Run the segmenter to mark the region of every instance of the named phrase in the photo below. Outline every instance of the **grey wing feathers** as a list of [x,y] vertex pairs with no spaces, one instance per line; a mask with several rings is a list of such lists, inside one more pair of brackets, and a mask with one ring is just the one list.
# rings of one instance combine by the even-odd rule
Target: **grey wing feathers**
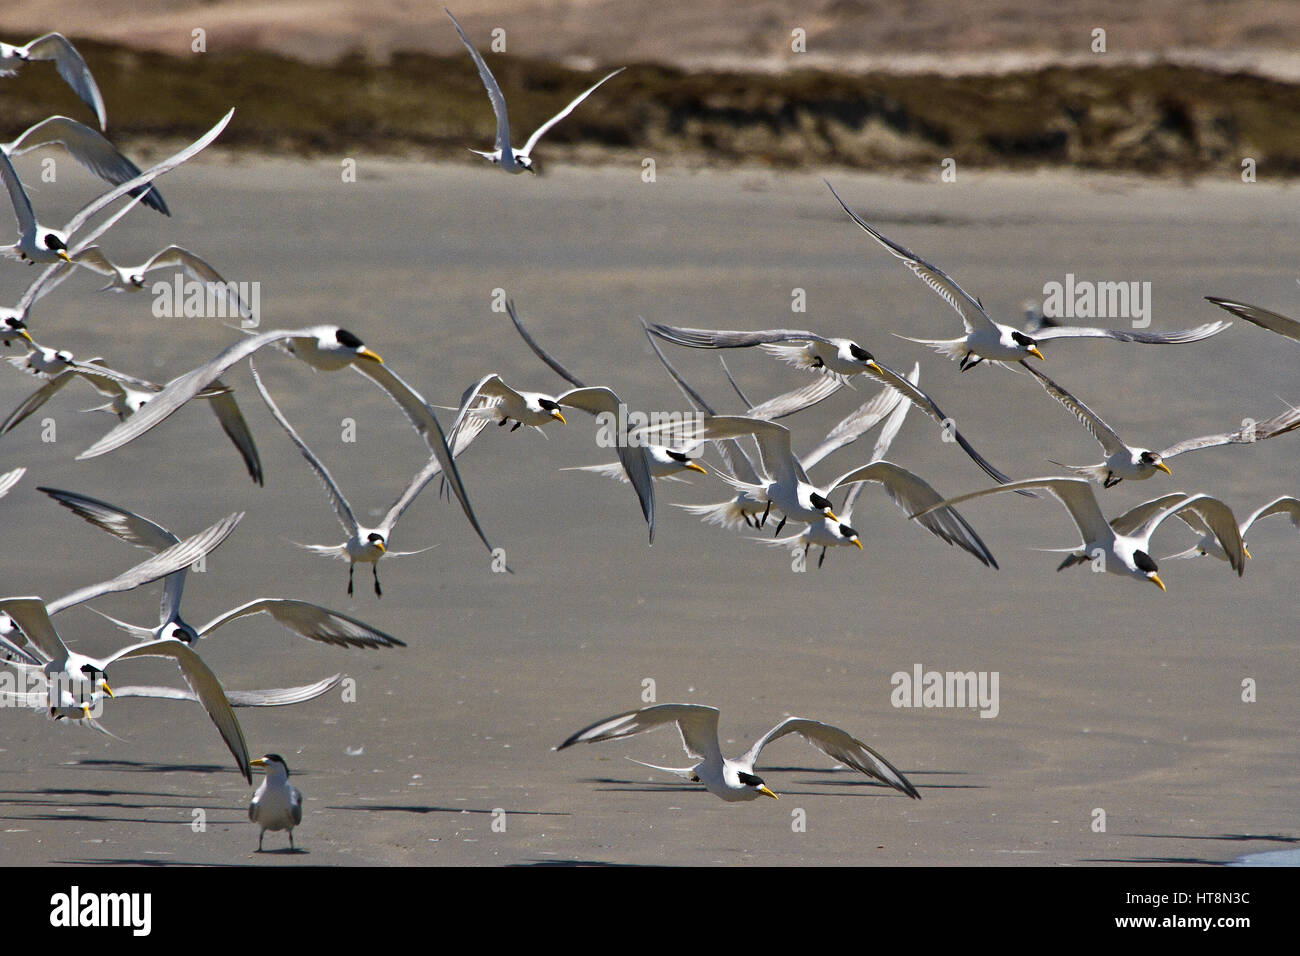
[[829,342],[826,338],[806,330],[776,329],[749,331],[715,330],[676,327],[654,322],[650,327],[654,334],[666,340],[685,347],[716,349],[750,347],[768,343],[791,341],[810,341]]
[[1207,300],[1232,314],[1261,327],[1296,341],[1300,341],[1300,321],[1257,306],[1214,297],[1206,296]]
[[841,729],[818,721],[792,716],[776,726],[754,745],[742,760],[752,767],[764,747],[777,739],[792,733],[798,734],[819,750],[836,760],[892,787],[915,799],[921,799],[920,794],[902,773],[872,748]]

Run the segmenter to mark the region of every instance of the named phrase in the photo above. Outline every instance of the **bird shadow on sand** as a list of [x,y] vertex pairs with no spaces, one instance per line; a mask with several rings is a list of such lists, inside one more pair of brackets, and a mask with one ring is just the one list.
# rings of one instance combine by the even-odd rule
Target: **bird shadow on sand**
[[[193,810],[200,809],[214,818],[214,822],[227,822],[221,815],[230,813],[230,805],[205,803],[212,795],[197,799],[183,793],[165,793],[85,788],[46,788],[27,791],[0,790],[0,821],[45,822],[138,823],[154,825],[191,825]],[[113,815],[110,811],[156,812],[168,816],[140,817]]]
[[[620,863],[605,861],[572,858],[568,859],[534,859],[508,864],[507,867],[518,868],[541,868],[556,867],[567,868],[571,867],[588,868],[646,868],[641,864]],[[662,864],[656,864],[655,868],[660,868]]]
[[[1209,841],[1219,843],[1250,843],[1255,842],[1291,845],[1300,845],[1300,837],[1277,835],[1246,834],[1194,835],[1140,833],[1119,835],[1132,839],[1182,840],[1191,841]],[[1080,859],[1080,862],[1097,863],[1160,864],[1170,865],[1174,864],[1212,866],[1227,866],[1232,864],[1241,856],[1248,854],[1239,849],[1231,859],[1211,859],[1202,857],[1140,856]]]
[[441,813],[460,815],[467,814],[493,815],[501,811],[510,816],[571,816],[571,813],[559,811],[545,811],[511,810],[507,808],[488,808],[450,807],[431,805],[364,804],[360,805],[332,805],[325,808],[330,810],[424,814]]
[[246,863],[228,863],[192,860],[172,859],[162,859],[155,857],[126,857],[97,859],[85,858],[55,860],[55,864],[77,866],[103,866],[118,867],[123,866],[156,867],[238,868],[250,866]]

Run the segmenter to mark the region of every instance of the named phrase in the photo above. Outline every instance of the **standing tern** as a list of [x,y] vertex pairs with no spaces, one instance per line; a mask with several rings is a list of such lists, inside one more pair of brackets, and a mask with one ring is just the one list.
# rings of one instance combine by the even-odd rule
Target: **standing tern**
[[0,76],[12,76],[26,63],[34,61],[53,61],[58,74],[76,94],[96,115],[101,130],[106,129],[106,113],[102,96],[86,63],[74,46],[60,33],[48,33],[20,46],[0,42]]
[[1037,378],[1044,389],[1073,414],[1102,447],[1107,456],[1102,463],[1085,466],[1061,465],[1074,473],[1095,480],[1108,489],[1124,479],[1145,480],[1159,471],[1172,475],[1166,460],[1189,451],[1229,444],[1249,444],[1286,434],[1300,427],[1300,408],[1291,408],[1263,422],[1249,421],[1233,431],[1187,439],[1158,451],[1128,445],[1098,416],[1082,402],[1046,375],[1026,365],[1029,372]]
[[206,133],[192,144],[138,175],[118,185],[85,205],[60,230],[45,226],[37,220],[26,192],[7,155],[0,152],[0,179],[4,180],[20,234],[18,242],[9,246],[0,246],[0,254],[35,263],[70,262],[68,246],[74,236],[92,216],[112,203],[190,159],[213,141],[224,129],[233,115],[233,108]]
[[597,742],[622,738],[648,731],[667,724],[676,724],[687,755],[700,761],[688,768],[669,768],[633,761],[641,765],[674,774],[691,782],[701,783],[711,793],[728,802],[747,802],[763,796],[779,799],[753,771],[761,750],[774,741],[794,732],[831,758],[916,799],[921,797],[912,784],[880,754],[842,729],[810,719],[789,717],[770,730],[737,759],[727,759],[721,754],[718,736],[719,709],[709,706],[670,703],[651,706],[603,719],[572,735],[555,749],[560,751],[578,742]]
[[[1198,542],[1187,550],[1168,556],[1169,559],[1182,559],[1208,555],[1226,562],[1232,561],[1212,528],[1195,512],[1181,513],[1177,515],[1200,536]],[[1284,495],[1260,507],[1242,522],[1239,529],[1242,539],[1244,557],[1252,558],[1244,538],[1254,523],[1265,517],[1281,514],[1287,515],[1293,527],[1300,532],[1300,499]]]
[[302,822],[302,793],[288,782],[289,770],[283,757],[277,754],[268,754],[252,761],[250,765],[265,770],[266,777],[257,790],[249,805],[249,819],[260,826],[258,852],[262,852],[264,835],[267,830],[276,831],[288,830],[290,849],[294,850],[293,829]]
[[955,497],[921,511],[914,518],[944,507],[1021,487],[1045,490],[1058,499],[1069,512],[1083,540],[1056,570],[1099,561],[1105,572],[1151,582],[1164,591],[1165,587],[1158,574],[1158,566],[1150,554],[1150,538],[1161,523],[1184,509],[1195,511],[1214,532],[1231,558],[1232,567],[1240,576],[1244,571],[1244,548],[1235,518],[1224,503],[1208,496],[1177,493],[1143,503],[1109,522],[1104,518],[1091,485],[1086,479],[1072,477],[1044,477],[1017,482]]
[[1053,339],[1089,337],[1147,344],[1183,344],[1199,341],[1225,330],[1232,323],[1218,322],[1168,333],[1151,333],[1139,331],[1060,326],[1042,329],[1032,337],[1012,327],[994,322],[987,314],[978,299],[972,297],[944,272],[883,235],[853,211],[827,182],[827,186],[845,211],[860,228],[882,245],[959,313],[966,332],[965,337],[952,340],[928,340],[898,336],[904,339],[926,345],[960,363],[963,372],[983,361],[994,363],[1014,363],[1031,356],[1043,359],[1038,343]]
[[[266,613],[283,626],[305,638],[333,646],[367,648],[406,646],[403,642],[350,616],[304,601],[282,598],[258,598],[225,612],[201,627],[195,629],[181,617],[181,604],[188,571],[187,567],[168,574],[161,601],[158,626],[151,628],[140,628],[100,614],[142,641],[170,638],[193,646],[223,626],[236,620]],[[180,540],[173,532],[134,512],[91,497],[48,487],[38,487],[40,491],[84,520],[130,544],[160,553]]]
[[422,489],[441,471],[441,464],[437,456],[431,456],[428,462],[412,479],[376,527],[364,527],[360,525],[351,506],[326,468],[284,416],[270,395],[250,361],[250,368],[256,385],[266,405],[311,467],[328,496],[335,514],[348,537],[343,543],[336,545],[298,545],[315,553],[338,558],[349,563],[348,595],[353,595],[353,576],[355,564],[359,562],[371,564],[375,596],[383,596],[377,573],[377,565],[380,558],[408,556],[420,553],[428,549],[411,552],[393,552],[388,549],[388,543],[397,522]]
[[[104,181],[117,186],[142,174],[137,165],[117,150],[109,140],[96,130],[72,119],[56,114],[30,127],[9,143],[0,144],[0,150],[12,157],[52,145],[59,145],[78,163]],[[155,185],[135,187],[131,195],[144,194],[144,203],[164,215],[170,215],[169,209]]]
[[470,150],[510,173],[519,174],[525,171],[536,174],[537,170],[531,155],[540,138],[556,124],[567,116],[592,93],[604,83],[625,69],[621,68],[612,72],[574,99],[562,110],[537,129],[529,138],[521,150],[512,150],[510,143],[510,130],[505,98],[498,84],[486,63],[466,35],[455,17],[444,7],[466,49],[470,52],[491,102],[497,122],[497,130],[494,151]]

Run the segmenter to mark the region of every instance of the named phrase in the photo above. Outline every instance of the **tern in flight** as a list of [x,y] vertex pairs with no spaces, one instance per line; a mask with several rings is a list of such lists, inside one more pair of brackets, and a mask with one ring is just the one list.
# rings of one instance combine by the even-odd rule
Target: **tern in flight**
[[24,45],[17,46],[0,42],[0,77],[15,75],[24,64],[34,61],[53,61],[58,74],[76,94],[95,114],[101,130],[106,129],[106,114],[102,96],[86,63],[70,41],[59,33],[50,33],[39,37]]
[[[1199,536],[1197,543],[1183,552],[1168,556],[1168,559],[1182,559],[1208,555],[1226,562],[1231,560],[1212,528],[1194,512],[1177,514],[1179,518],[1189,525]],[[1248,559],[1252,557],[1245,541],[1245,537],[1251,527],[1260,519],[1274,515],[1283,514],[1288,517],[1294,529],[1300,532],[1300,499],[1284,495],[1260,507],[1242,522],[1239,529],[1243,540],[1243,552]]]
[[450,11],[446,11],[463,43],[471,54],[490,99],[497,122],[497,131],[494,151],[470,150],[510,173],[519,174],[525,171],[536,174],[537,170],[531,154],[541,137],[561,120],[565,118],[594,91],[611,78],[621,72],[624,68],[613,71],[574,99],[563,109],[536,130],[529,138],[521,150],[512,150],[510,143],[510,130],[505,98],[491,71]]
[[1207,300],[1234,315],[1249,322],[1300,343],[1300,321],[1260,307],[1231,300],[1207,296]]
[[1012,327],[994,322],[987,314],[978,299],[969,295],[947,274],[886,237],[855,213],[827,182],[833,195],[853,221],[903,263],[919,278],[959,313],[966,332],[964,337],[951,340],[931,340],[899,337],[926,345],[960,363],[963,372],[983,361],[994,363],[1016,363],[1030,356],[1043,360],[1038,344],[1052,339],[1089,337],[1147,344],[1182,344],[1199,341],[1219,333],[1232,324],[1222,321],[1168,333],[1154,333],[1126,330],[1057,326],[1042,329],[1032,337]]
[[1022,487],[1045,490],[1058,499],[1069,512],[1083,540],[1065,559],[1056,570],[1090,563],[1109,573],[1150,582],[1166,591],[1150,552],[1150,538],[1162,522],[1184,510],[1194,511],[1212,530],[1231,559],[1232,568],[1240,574],[1244,572],[1244,547],[1235,517],[1223,502],[1205,495],[1170,494],[1141,504],[1108,522],[1103,516],[1091,484],[1086,479],[1070,477],[1042,477],[961,495],[932,506],[912,517],[918,517],[940,508]]
[[0,151],[0,174],[9,196],[19,231],[19,240],[10,246],[0,246],[0,254],[29,262],[47,264],[71,261],[68,250],[74,236],[91,217],[115,201],[140,187],[149,185],[153,180],[188,160],[209,145],[224,129],[233,115],[233,108],[206,133],[192,144],[138,175],[116,186],[84,206],[60,229],[45,226],[37,220],[27,194],[7,155]]
[[605,718],[574,734],[555,749],[562,750],[579,742],[597,742],[622,738],[652,730],[667,724],[676,724],[686,753],[700,762],[689,767],[672,768],[632,761],[644,766],[674,774],[693,783],[701,783],[711,793],[728,802],[748,802],[763,796],[779,799],[754,772],[756,761],[764,748],[779,738],[793,733],[801,736],[816,748],[833,759],[916,799],[921,797],[912,784],[880,754],[842,729],[813,720],[797,717],[787,718],[769,731],[738,758],[728,759],[721,754],[718,735],[719,709],[709,706],[670,703],[657,705]]
[[1172,475],[1166,460],[1189,451],[1230,444],[1249,444],[1286,434],[1300,427],[1300,408],[1291,408],[1263,422],[1248,420],[1236,430],[1184,440],[1158,451],[1128,445],[1098,416],[1082,402],[1046,375],[1026,364],[1025,368],[1036,377],[1045,390],[1073,414],[1102,447],[1107,457],[1099,464],[1083,466],[1061,465],[1074,473],[1094,480],[1109,488],[1125,479],[1145,480],[1159,471]]

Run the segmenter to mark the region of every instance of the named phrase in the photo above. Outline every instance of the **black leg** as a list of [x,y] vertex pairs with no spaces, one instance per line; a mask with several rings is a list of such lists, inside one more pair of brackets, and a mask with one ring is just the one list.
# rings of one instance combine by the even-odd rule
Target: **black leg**
[[788,516],[783,515],[781,519],[776,528],[774,535],[774,537],[778,537],[786,522]]
[[510,430],[512,433],[517,430],[522,426],[522,422],[516,422]]
[[753,527],[753,523],[750,516],[748,512],[742,510],[742,517],[746,525],[746,526]]
[[827,549],[823,545],[821,552],[818,563],[818,568],[821,568],[827,553]]
[[263,852],[263,842],[265,831],[266,830],[262,830],[259,834],[259,840],[258,853]]
[[353,577],[354,565],[350,564],[349,569],[349,581],[347,591],[348,596],[353,595]]
[[503,427],[509,420],[505,418],[503,418],[497,422],[497,427]]
[[294,842],[291,828],[289,832],[290,845],[292,850],[296,849]]
[[376,596],[382,597],[382,591],[377,574],[377,561],[372,566],[372,570],[374,582],[374,588]]
[[757,523],[759,527],[765,526],[767,520],[772,506],[770,499],[767,503],[761,520]]

